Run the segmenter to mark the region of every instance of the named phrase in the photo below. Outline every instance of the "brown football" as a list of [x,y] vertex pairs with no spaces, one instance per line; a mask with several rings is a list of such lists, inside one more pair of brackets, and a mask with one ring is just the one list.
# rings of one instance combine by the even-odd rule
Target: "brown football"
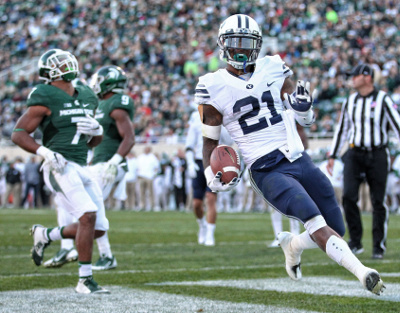
[[212,172],[215,174],[220,171],[222,174],[221,178],[221,182],[225,183],[229,183],[234,178],[239,176],[240,170],[240,160],[238,152],[233,148],[229,146],[225,145],[218,145],[213,151],[210,158],[210,164]]

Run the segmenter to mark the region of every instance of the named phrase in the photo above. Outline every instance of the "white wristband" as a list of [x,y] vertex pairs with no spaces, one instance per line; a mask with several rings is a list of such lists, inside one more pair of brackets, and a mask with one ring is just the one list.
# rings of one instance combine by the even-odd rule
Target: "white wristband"
[[123,159],[123,157],[117,153],[113,155],[113,157],[107,162],[115,165],[118,165]]
[[36,154],[43,157],[44,159],[46,155],[50,152],[52,151],[44,146],[40,146],[36,151]]
[[211,181],[215,176],[215,175],[212,171],[211,166],[208,166],[204,171],[204,172],[206,179],[207,183]]
[[219,140],[220,139],[221,129],[222,125],[215,126],[205,125],[207,124],[202,124],[202,136],[205,137],[215,140]]

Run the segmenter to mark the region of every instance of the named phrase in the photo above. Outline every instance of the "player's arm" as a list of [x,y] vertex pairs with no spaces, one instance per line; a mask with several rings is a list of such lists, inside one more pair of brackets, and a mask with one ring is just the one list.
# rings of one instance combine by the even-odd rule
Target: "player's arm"
[[32,133],[38,128],[44,117],[50,115],[51,111],[47,107],[43,106],[30,106],[27,110],[18,120],[13,131],[11,138],[14,143],[23,149],[31,153],[35,154],[40,146],[30,135]]
[[211,105],[206,105],[202,104],[204,105],[199,105],[199,109],[200,115],[202,121],[203,147],[203,163],[205,169],[210,165],[210,157],[212,152],[219,142],[220,132],[221,134],[222,117],[221,113]]
[[122,139],[118,148],[117,152],[108,160],[106,169],[103,173],[103,182],[106,184],[110,183],[114,183],[116,177],[118,172],[118,165],[122,162],[124,157],[129,153],[135,142],[134,129],[127,111],[123,109],[115,109],[110,113],[110,117],[114,119],[116,123],[117,129]]
[[87,146],[91,148],[93,148],[100,144],[103,138],[103,136],[101,135],[99,136],[95,136],[91,137],[89,141],[87,142]]
[[50,164],[50,168],[61,174],[64,172],[64,168],[67,162],[62,155],[38,144],[30,134],[36,130],[42,121],[44,117],[50,115],[51,111],[47,107],[38,105],[29,107],[27,110],[18,120],[13,131],[11,138],[13,142],[23,149],[31,153],[39,155],[43,157],[46,163]]
[[114,119],[120,136],[122,137],[122,140],[117,151],[117,152],[121,157],[125,157],[131,150],[135,143],[135,137],[134,128],[127,111],[122,109],[115,109],[110,113],[110,117]]
[[296,122],[296,127],[299,135],[304,147],[304,149],[308,149],[309,146],[308,137],[304,129],[304,127],[297,123]]
[[200,115],[202,122],[203,146],[203,164],[205,169],[204,172],[208,186],[213,192],[228,191],[234,188],[239,182],[240,178],[236,177],[232,179],[232,181],[226,184],[221,182],[222,172],[218,172],[214,174],[211,169],[210,162],[211,153],[218,144],[220,139],[223,117],[221,113],[211,105],[200,105],[199,108]]
[[291,78],[289,77],[288,76],[285,80],[281,89],[281,100],[285,100],[284,95],[285,93],[290,94],[292,94],[295,90],[295,85]]

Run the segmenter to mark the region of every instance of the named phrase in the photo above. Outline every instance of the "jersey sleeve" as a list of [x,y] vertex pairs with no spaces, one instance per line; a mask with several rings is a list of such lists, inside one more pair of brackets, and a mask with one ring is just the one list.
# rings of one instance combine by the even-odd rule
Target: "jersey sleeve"
[[49,95],[47,90],[44,90],[44,85],[36,85],[31,91],[28,96],[27,101],[27,107],[36,106],[40,105],[41,106],[49,107],[48,103]]
[[121,109],[127,111],[131,120],[133,119],[134,113],[134,105],[133,100],[130,96],[122,94],[117,94],[113,99],[111,106],[110,112],[113,110],[117,109]]
[[289,68],[279,55],[275,55],[270,59],[279,66],[281,67],[282,73],[282,74],[285,78],[293,75],[293,71]]
[[201,76],[195,90],[195,95],[194,100],[197,105],[205,104],[207,105],[211,105],[217,109],[222,114],[222,107],[220,107],[218,98],[225,94],[223,92],[224,88],[223,81],[221,78],[218,80],[218,73],[210,73],[203,76]]

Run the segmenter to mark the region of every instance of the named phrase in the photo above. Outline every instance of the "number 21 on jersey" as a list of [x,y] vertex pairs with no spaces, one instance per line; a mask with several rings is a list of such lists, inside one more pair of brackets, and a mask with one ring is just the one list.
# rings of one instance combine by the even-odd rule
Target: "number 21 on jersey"
[[[260,111],[260,103],[258,99],[253,96],[249,96],[244,98],[237,101],[236,102],[233,107],[233,113],[235,114],[240,112],[242,107],[249,105],[252,105],[252,111],[249,112],[241,116],[238,121],[242,130],[244,135],[269,127],[269,123],[267,121],[265,117],[259,118],[257,123],[250,125],[245,121],[258,115]],[[269,110],[272,116],[269,119],[270,125],[276,124],[282,121],[282,117],[276,110],[274,104],[274,100],[270,90],[263,92],[261,97],[262,103],[266,103]]]

